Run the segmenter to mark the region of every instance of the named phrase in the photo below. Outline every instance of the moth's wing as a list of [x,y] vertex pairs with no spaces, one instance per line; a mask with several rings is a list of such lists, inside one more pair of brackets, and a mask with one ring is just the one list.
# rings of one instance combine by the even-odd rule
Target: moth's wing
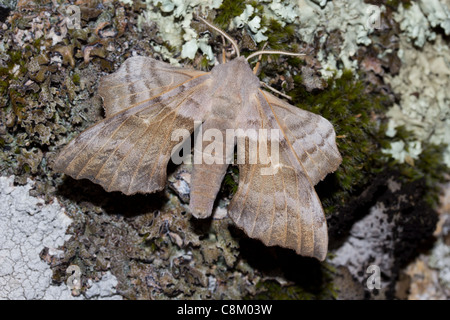
[[[239,164],[239,187],[229,206],[229,214],[235,223],[247,233],[250,237],[259,239],[268,246],[277,245],[295,250],[299,255],[314,257],[320,260],[325,260],[328,244],[328,236],[326,222],[320,201],[314,189],[314,185],[328,173],[335,170],[341,161],[335,142],[335,135],[332,125],[322,117],[294,107],[284,102],[267,92],[259,91],[251,108],[255,115],[260,114],[260,122],[253,120],[239,124],[247,128],[279,129],[279,164],[274,174],[262,174],[261,169],[266,169],[272,165],[254,164]],[[313,144],[317,150],[313,151],[307,152]],[[271,144],[269,140],[268,149],[270,153]],[[310,162],[315,161],[314,167]]]
[[321,116],[295,107],[265,91],[259,91],[262,95],[262,105],[270,119],[273,125],[277,125],[291,146],[291,150],[302,167],[313,186],[325,178],[328,173],[333,172],[337,169],[342,161],[341,156],[337,148],[335,131],[331,123]]
[[98,90],[99,95],[104,99],[105,116],[108,117],[133,105],[159,95],[194,77],[205,74],[205,72],[173,66],[158,60],[149,57],[135,56],[126,60],[116,72],[102,78]]
[[[103,186],[108,191],[120,191],[128,195],[138,193],[150,193],[163,189],[165,185],[167,165],[174,148],[180,142],[178,135],[172,140],[172,133],[177,129],[184,129],[192,132],[194,128],[194,121],[203,119],[208,109],[208,101],[205,96],[205,89],[209,86],[208,74],[176,69],[172,78],[179,81],[166,81],[170,76],[171,66],[158,63],[158,68],[152,69],[154,79],[164,78],[163,83],[141,80],[131,73],[129,79],[123,68],[132,72],[134,58],[130,58],[120,72],[118,76],[108,76],[102,87],[107,112],[112,115],[83,132],[62,150],[55,162],[54,168],[77,179],[85,178]],[[116,94],[120,89],[123,94],[128,93],[125,99]],[[128,80],[133,84],[126,89]],[[146,58],[137,61],[150,61]],[[164,90],[159,86],[164,83]],[[181,77],[184,81],[180,82]]]

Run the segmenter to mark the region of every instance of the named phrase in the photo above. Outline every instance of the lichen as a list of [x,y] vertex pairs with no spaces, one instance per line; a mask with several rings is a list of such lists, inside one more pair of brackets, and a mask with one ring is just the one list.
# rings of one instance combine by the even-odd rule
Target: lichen
[[[199,8],[204,14],[207,9],[211,9],[218,8],[221,4],[222,0],[198,1],[200,0],[187,2],[177,1],[146,0],[146,9],[138,18],[138,27],[140,31],[144,25],[155,24],[158,26],[158,35],[162,38],[163,42],[167,42],[170,46],[177,48],[182,48],[182,57],[192,59],[199,48],[199,37],[196,31],[190,25],[193,18],[194,8]],[[203,53],[210,54],[210,51],[204,44],[202,49]],[[169,59],[171,55],[166,55],[165,58]],[[160,49],[161,53],[164,51]]]
[[410,3],[405,7],[402,3],[398,8],[398,12],[394,17],[399,23],[401,29],[406,37],[408,37],[416,46],[421,47],[428,41],[433,41],[436,37],[436,28],[441,27],[447,36],[450,34],[450,10],[448,6],[436,0],[427,1],[421,0],[419,1]]
[[[401,42],[403,55],[402,59],[406,65],[397,77],[386,76],[386,81],[391,84],[394,91],[401,92],[399,103],[394,105],[387,113],[390,119],[388,134],[392,137],[396,137],[396,127],[403,126],[409,130],[417,141],[433,143],[437,145],[450,143],[449,137],[450,119],[447,102],[450,98],[447,88],[450,82],[450,69],[447,60],[448,46],[438,37],[435,44],[426,44],[421,52],[412,50],[409,44],[405,41]],[[444,162],[450,167],[450,148],[444,152]],[[411,61],[421,61],[413,67],[410,65]]]
[[0,257],[0,299],[42,299],[51,291],[57,291],[56,298],[65,298],[71,295],[66,287],[57,288],[52,284],[51,277],[52,272],[47,264],[40,259],[39,255],[44,248],[51,251],[53,255],[61,254],[59,248],[67,238],[65,232],[71,221],[65,214],[63,209],[56,200],[51,204],[47,204],[41,199],[29,195],[29,191],[33,188],[34,183],[30,180],[25,186],[14,186],[14,177],[0,177],[0,203],[2,214],[0,218]]

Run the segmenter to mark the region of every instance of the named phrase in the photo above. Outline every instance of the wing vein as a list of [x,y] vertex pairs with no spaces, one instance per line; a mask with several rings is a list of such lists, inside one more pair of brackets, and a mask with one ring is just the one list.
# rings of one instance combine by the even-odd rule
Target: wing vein
[[[252,166],[250,167],[248,187],[243,200],[242,203],[246,203],[250,189],[251,182],[252,182],[255,169],[255,166]],[[240,221],[244,207],[241,208],[243,209],[239,212],[239,216],[235,223],[237,223]]]
[[260,211],[262,199],[262,194],[263,184],[260,184],[260,190],[258,200],[258,205],[256,210],[256,214],[251,231],[252,232],[248,235],[251,237],[253,237],[254,230],[256,225],[256,222],[258,218]]
[[[298,252],[301,252],[302,240],[303,235],[302,224],[300,213],[298,213],[296,219],[297,217],[298,225],[298,243],[297,248],[298,246]],[[299,186],[298,175],[295,175],[296,183],[296,202],[299,209],[300,211],[301,209],[300,205],[301,205],[300,201],[299,197],[300,198],[298,190],[299,190]],[[302,211],[307,211],[309,214],[309,210],[304,210]]]
[[[94,179],[97,179],[99,175],[106,165],[110,159],[117,151],[129,138],[131,136],[136,132],[137,128],[134,129],[130,131],[130,132],[122,142],[116,146],[116,147],[110,154],[106,160],[98,171]],[[104,147],[105,146],[101,147],[104,148]],[[112,138],[112,135],[111,136]]]
[[107,144],[111,141],[113,136],[121,129],[130,118],[131,117],[126,117],[128,118],[124,121],[120,123],[120,124],[108,138],[106,142],[103,144],[101,148],[94,152],[94,153],[83,166],[79,172],[76,177],[76,179],[80,179],[79,178],[82,173],[86,168],[91,161],[93,160],[95,155],[99,154],[99,152],[103,150]]
[[[276,188],[274,188],[273,197],[273,206],[271,218],[270,228],[270,232],[268,232],[269,236],[269,240],[268,244],[270,245],[270,244],[272,240],[273,225],[275,217],[276,203],[276,198],[275,191],[276,193]],[[275,186],[275,180],[274,176],[276,175],[272,175],[272,185]]]
[[287,142],[291,150],[294,154],[306,175],[311,185],[313,186],[313,184],[306,169],[303,164],[303,163],[299,158],[297,154],[295,153],[294,148],[293,148],[291,143],[287,137],[282,126],[281,127],[280,121],[275,113],[271,104],[268,100],[264,93],[261,89],[259,89],[263,96],[266,101],[271,109],[272,112],[276,120],[281,132],[282,132],[286,142]]
[[[330,159],[317,144],[313,141],[313,143],[319,151],[325,157],[327,161],[332,167],[334,166]],[[287,107],[280,104],[277,104],[275,103],[273,104],[292,113],[292,111],[287,108]],[[320,134],[321,137],[330,148],[334,152],[335,152],[334,148],[331,146],[330,145],[326,139],[321,135]],[[316,164],[316,163],[312,158],[308,152],[302,148],[308,155],[309,158]],[[288,131],[292,133],[294,137],[296,137],[295,136],[291,130],[287,127],[286,127]],[[305,135],[306,137],[306,133],[303,129],[302,131]],[[316,167],[319,169],[319,168],[317,165]],[[267,99],[266,99],[267,101],[269,100]]]
[[284,202],[285,209],[284,207],[285,218],[284,220],[285,222],[284,231],[284,245],[286,245],[287,239],[288,220],[288,205],[287,201],[286,187],[285,178],[283,174],[281,174],[281,178],[283,186]]
[[[67,170],[70,167],[73,162],[74,161],[76,160],[81,153],[81,152],[85,150],[90,143],[97,137],[97,135],[107,129],[107,126],[101,128],[98,134],[92,136],[80,150],[76,152],[75,156],[69,162],[66,166]],[[74,140],[73,140],[72,144],[75,144],[76,139]],[[67,149],[66,147],[65,150]]]

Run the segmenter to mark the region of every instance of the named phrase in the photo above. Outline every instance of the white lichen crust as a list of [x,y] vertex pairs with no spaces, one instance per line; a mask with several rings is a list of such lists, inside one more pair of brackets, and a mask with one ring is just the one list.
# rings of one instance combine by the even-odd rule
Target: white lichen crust
[[[52,271],[47,263],[41,260],[40,254],[44,248],[48,249],[49,255],[60,255],[64,252],[59,249],[67,239],[66,230],[72,221],[66,214],[64,210],[56,199],[48,205],[42,199],[28,195],[34,184],[30,179],[25,186],[14,186],[14,176],[10,177],[0,177],[0,299],[73,299],[71,292],[66,284],[56,285],[52,284]],[[106,273],[100,282],[92,283],[90,288],[85,293],[85,298],[110,298],[114,299],[121,298],[114,292],[117,281],[113,275]]]
[[[59,246],[63,245],[65,238],[65,231],[71,222],[70,218],[65,215],[63,210],[57,201],[47,205],[40,199],[29,195],[29,190],[33,187],[33,183],[30,179],[28,184],[24,186],[14,186],[14,176],[8,178],[0,176],[0,299],[43,299],[51,286],[52,272],[48,265],[40,259],[39,254],[46,247],[57,253]],[[60,288],[57,294],[60,298],[67,298],[71,291]]]

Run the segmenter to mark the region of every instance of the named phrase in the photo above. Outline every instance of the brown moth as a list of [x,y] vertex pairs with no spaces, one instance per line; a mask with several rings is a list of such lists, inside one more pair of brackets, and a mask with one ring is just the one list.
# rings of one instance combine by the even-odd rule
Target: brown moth
[[[236,43],[224,33],[210,25],[232,42],[237,55],[235,59],[215,66],[208,72],[176,67],[149,57],[136,56],[127,59],[116,73],[103,77],[99,86],[99,93],[104,100],[106,118],[83,132],[62,150],[55,163],[55,169],[78,179],[86,178],[100,185],[107,191],[120,191],[127,195],[156,192],[165,188],[167,164],[180,141],[171,139],[174,129],[187,129],[191,134],[194,130],[194,122],[202,123],[203,130],[213,128],[225,134],[227,129],[278,129],[280,133],[279,142],[279,160],[275,174],[263,175],[260,170],[271,164],[247,163],[239,164],[239,186],[228,208],[229,217],[250,237],[258,239],[268,246],[276,245],[296,250],[298,254],[324,260],[327,252],[328,242],[327,227],[322,206],[313,186],[341,164],[341,158],[336,145],[334,129],[330,122],[320,116],[293,106],[262,89],[260,81],[252,71],[247,60],[261,53],[282,53],[271,51],[256,52],[247,58],[240,56]],[[225,160],[221,163],[194,163],[191,180],[190,207],[192,214],[197,218],[206,218],[211,215],[214,202],[229,164]],[[235,140],[223,144],[222,159],[233,158]],[[249,145],[254,137],[250,136],[245,138]],[[251,155],[245,150],[247,159]]]

